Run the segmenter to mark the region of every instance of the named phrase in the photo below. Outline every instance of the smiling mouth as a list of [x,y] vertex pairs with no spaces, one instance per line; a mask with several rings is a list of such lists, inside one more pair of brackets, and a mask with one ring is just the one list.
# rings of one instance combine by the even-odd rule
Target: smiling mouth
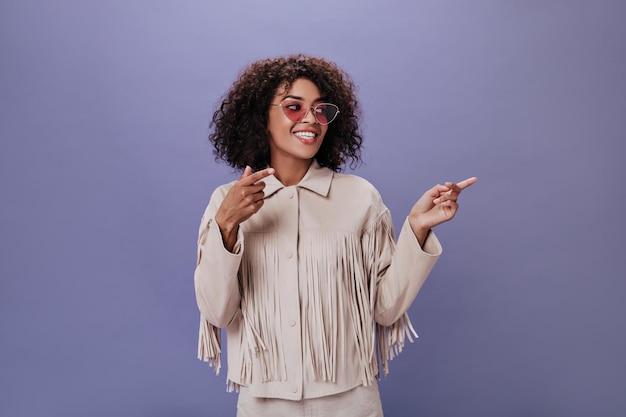
[[296,138],[302,143],[306,145],[311,145],[315,143],[317,139],[318,135],[317,133],[309,131],[299,131],[293,133]]
[[307,131],[301,131],[299,132],[295,132],[294,135],[301,139],[307,140],[311,140],[316,138],[317,136],[317,134],[313,132]]

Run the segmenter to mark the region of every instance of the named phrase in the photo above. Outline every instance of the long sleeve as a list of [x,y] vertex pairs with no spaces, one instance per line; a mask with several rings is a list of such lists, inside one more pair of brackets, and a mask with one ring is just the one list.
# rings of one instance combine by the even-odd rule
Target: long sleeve
[[220,368],[221,340],[220,327],[226,327],[238,311],[241,299],[239,290],[237,274],[241,260],[243,249],[243,233],[239,231],[234,253],[229,252],[224,247],[220,230],[214,219],[215,214],[223,198],[224,189],[218,189],[213,194],[200,223],[198,238],[197,263],[194,275],[195,290],[197,303],[201,314],[198,349],[198,358],[209,363],[219,373]]
[[213,195],[202,219],[199,230],[197,264],[194,276],[196,298],[201,314],[213,325],[219,327],[226,327],[236,313],[241,301],[239,290],[237,274],[241,260],[243,248],[243,234],[239,229],[234,254],[224,248],[220,230],[213,217],[222,199],[217,190]]
[[[377,234],[383,241],[380,246],[379,253],[378,275],[376,284],[375,321],[384,326],[390,326],[399,319],[410,307],[435,264],[442,251],[441,245],[433,232],[430,233],[424,245],[424,249],[421,248],[407,220],[404,222],[394,252],[393,229],[388,228],[391,221],[388,211],[382,217],[377,227],[381,229]],[[385,231],[391,231],[391,236]]]
[[403,225],[400,235],[396,244],[392,221],[389,211],[385,208],[373,224],[368,227],[363,237],[363,250],[366,267],[370,282],[370,298],[373,305],[373,317],[376,323],[376,334],[378,355],[381,361],[379,365],[386,376],[389,370],[388,362],[403,350],[406,339],[413,342],[413,337],[417,337],[409,318],[407,312],[437,260],[442,250],[436,236],[431,231],[422,250],[406,219]]

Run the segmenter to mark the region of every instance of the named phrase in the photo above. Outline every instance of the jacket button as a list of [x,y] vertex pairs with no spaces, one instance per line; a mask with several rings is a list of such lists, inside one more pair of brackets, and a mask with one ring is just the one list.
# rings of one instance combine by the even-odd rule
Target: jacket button
[[294,384],[293,389],[293,393],[297,393],[298,391],[298,386],[295,386]]
[[288,196],[289,199],[293,199],[294,195],[294,192],[293,191],[289,193]]
[[296,321],[295,320],[291,320],[289,323],[290,326],[293,327],[296,325]]
[[293,253],[291,252],[287,252],[287,258],[291,259],[293,257]]

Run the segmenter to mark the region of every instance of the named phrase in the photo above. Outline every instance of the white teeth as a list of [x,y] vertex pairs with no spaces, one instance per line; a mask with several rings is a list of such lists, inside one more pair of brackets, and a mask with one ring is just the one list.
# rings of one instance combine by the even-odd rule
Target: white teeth
[[304,131],[300,132],[296,132],[293,134],[304,139],[311,139],[316,137],[316,134],[312,132],[309,132]]

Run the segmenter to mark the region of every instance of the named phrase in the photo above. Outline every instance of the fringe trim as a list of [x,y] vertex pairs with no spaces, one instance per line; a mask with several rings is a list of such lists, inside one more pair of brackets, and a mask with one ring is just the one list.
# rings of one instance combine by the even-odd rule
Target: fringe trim
[[218,328],[212,325],[201,315],[200,320],[199,338],[198,347],[198,359],[208,363],[210,367],[214,367],[216,375],[219,375],[221,367],[221,330]]
[[230,380],[227,380],[227,392],[229,392],[229,393],[234,391],[238,393],[239,393],[240,389],[240,385]]
[[[368,271],[370,298],[370,304],[372,308],[372,315],[376,299],[376,285],[383,276],[395,252],[395,235],[390,212],[386,209],[379,217],[372,227],[368,228],[362,240],[363,244],[363,252],[365,256],[365,264]],[[385,377],[389,372],[389,361],[395,358],[403,349],[407,338],[411,343],[418,337],[407,313],[404,313],[399,319],[390,326],[385,326],[375,323],[374,327],[377,343],[376,349],[372,348],[372,353],[376,352],[376,357],[372,359],[376,364],[377,376],[380,379],[380,369]],[[380,364],[376,363],[378,358]]]
[[[346,336],[346,323],[350,323],[353,330],[362,371],[362,379],[365,383],[375,378],[375,368],[371,361],[374,335],[370,326],[372,319],[367,284],[362,265],[363,257],[359,237],[352,234],[334,234],[335,239],[330,239],[328,233],[319,232],[307,236],[301,243],[302,262],[308,274],[307,279],[300,283],[300,292],[302,296],[302,320],[305,356],[310,362],[306,364],[315,380],[336,382],[338,339]],[[325,246],[318,243],[325,242]]]
[[261,371],[261,381],[287,381],[287,373],[282,342],[283,338],[279,324],[281,319],[280,302],[280,284],[278,280],[278,242],[275,234],[260,233],[247,235],[246,246],[241,265],[239,279],[242,295],[241,308],[243,316],[242,348],[240,358],[241,368],[240,381],[245,385],[252,383],[252,366],[253,360],[259,363]]
[[400,319],[391,326],[386,327],[376,324],[376,332],[378,343],[378,350],[381,361],[381,366],[384,376],[387,376],[389,372],[389,361],[393,359],[402,352],[406,338],[412,343],[419,337],[411,323],[408,315],[406,312]]

